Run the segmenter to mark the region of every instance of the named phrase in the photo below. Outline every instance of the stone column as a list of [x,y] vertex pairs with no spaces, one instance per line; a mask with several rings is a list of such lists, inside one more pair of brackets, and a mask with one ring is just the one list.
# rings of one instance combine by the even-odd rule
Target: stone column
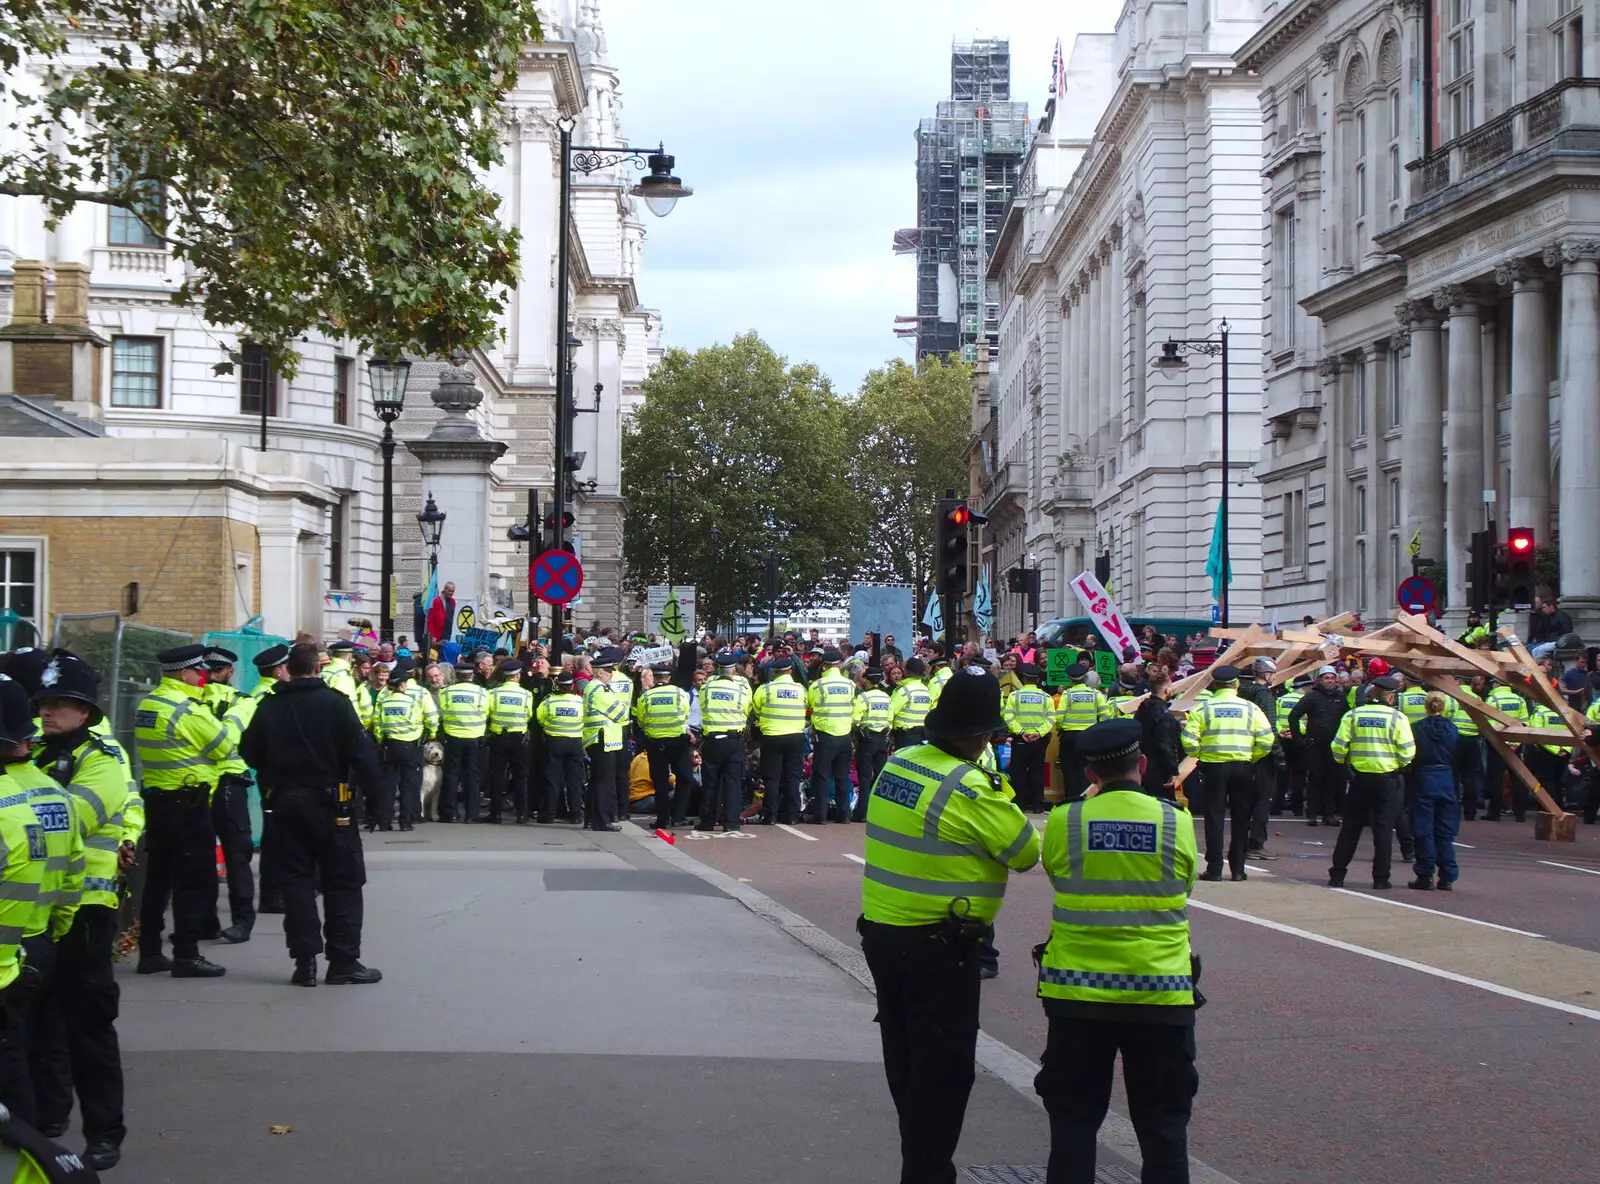
[[1600,537],[1593,528],[1593,509],[1600,504],[1600,346],[1600,268],[1600,243],[1588,240],[1564,243],[1556,248],[1552,261],[1562,265],[1562,454],[1559,492],[1561,515],[1560,564],[1561,602],[1572,618],[1575,630],[1585,637],[1600,635]]
[[1081,276],[1074,282],[1072,302],[1072,332],[1073,356],[1070,367],[1072,378],[1069,406],[1069,419],[1076,448],[1082,453],[1086,453],[1089,416],[1086,407],[1086,394],[1088,387],[1088,359],[1087,355],[1089,308],[1086,278]]
[[1443,432],[1440,318],[1431,300],[1407,300],[1396,308],[1400,320],[1411,324],[1411,349],[1407,396],[1402,407],[1402,440],[1405,456],[1402,472],[1402,489],[1404,506],[1404,537],[1408,541],[1420,533],[1421,557],[1438,559],[1443,557]]
[[[1531,526],[1541,544],[1550,540],[1549,362],[1544,279],[1541,271],[1530,261],[1518,260],[1496,269],[1497,282],[1512,285],[1511,368],[1511,487],[1509,493],[1509,518],[1505,526]],[[1600,342],[1591,342],[1591,349],[1600,347]]]
[[1462,285],[1449,285],[1434,296],[1436,308],[1450,311],[1447,371],[1449,417],[1447,471],[1446,544],[1449,618],[1464,620],[1470,559],[1470,535],[1482,527],[1482,492],[1484,488],[1482,425],[1482,312],[1477,295]]
[[1104,327],[1104,281],[1098,256],[1094,256],[1089,263],[1089,283],[1087,329],[1088,380],[1086,384],[1084,404],[1086,412],[1086,435],[1092,442],[1092,457],[1098,459],[1103,451]]
[[406,442],[406,447],[421,461],[421,497],[433,497],[439,509],[447,515],[439,555],[439,579],[441,586],[448,581],[456,583],[458,599],[475,599],[482,609],[489,605],[489,564],[492,551],[490,466],[508,449],[505,443],[483,439],[470,415],[484,398],[464,357],[458,354],[440,373],[439,385],[430,397],[443,412],[426,439]]
[[[1320,358],[1316,367],[1326,419],[1329,443],[1327,465],[1329,540],[1326,568],[1327,600],[1330,612],[1342,612],[1352,603],[1345,585],[1348,556],[1353,554],[1349,485],[1342,475],[1348,458],[1347,427],[1344,421],[1344,403],[1340,388],[1341,361],[1337,356]],[[1283,552],[1280,532],[1280,557]]]

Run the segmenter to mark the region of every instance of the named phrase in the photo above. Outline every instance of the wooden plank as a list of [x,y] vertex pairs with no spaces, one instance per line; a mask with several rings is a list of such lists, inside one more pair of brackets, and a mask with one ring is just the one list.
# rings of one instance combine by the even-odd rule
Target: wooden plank
[[1573,709],[1551,684],[1541,668],[1520,640],[1506,628],[1502,628],[1502,635],[1535,694],[1569,726],[1575,736],[1581,740],[1586,735],[1587,721],[1583,714]]
[[[1494,728],[1486,726],[1490,720],[1482,712],[1463,703],[1464,709],[1478,722],[1481,734],[1491,745],[1509,770],[1521,780],[1539,802],[1544,810],[1558,820],[1566,817],[1566,812],[1560,809],[1519,758],[1514,750],[1501,739]],[[1492,786],[1490,792],[1499,793],[1499,786]]]

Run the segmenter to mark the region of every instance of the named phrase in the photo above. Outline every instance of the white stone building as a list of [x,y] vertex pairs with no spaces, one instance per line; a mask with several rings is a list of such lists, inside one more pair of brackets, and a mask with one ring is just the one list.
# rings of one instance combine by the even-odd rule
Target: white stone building
[[1402,0],[1279,0],[1265,5],[1261,28],[1240,51],[1240,62],[1261,73],[1265,188],[1263,307],[1269,340],[1267,441],[1259,469],[1265,507],[1267,600],[1285,616],[1359,609],[1376,621],[1393,614],[1395,584],[1412,571],[1408,543],[1443,566],[1452,622],[1465,610],[1468,536],[1493,518],[1502,539],[1508,526],[1532,526],[1540,544],[1559,544],[1560,592],[1581,633],[1600,631],[1600,542],[1562,508],[1592,506],[1600,483],[1599,204],[1591,181],[1600,162],[1600,81],[1583,77],[1600,29],[1595,0]]
[[[76,352],[89,360],[73,383],[42,383],[30,365],[0,366],[0,395],[22,396],[8,419],[0,416],[0,454],[28,455],[22,434],[83,437],[72,447],[92,464],[98,437],[218,440],[239,451],[264,448],[294,458],[274,465],[291,497],[268,498],[254,482],[229,475],[263,468],[228,461],[210,484],[232,484],[225,515],[235,526],[231,554],[217,554],[218,565],[245,565],[238,616],[261,615],[268,630],[333,632],[354,615],[377,621],[380,611],[381,426],[372,411],[366,361],[352,342],[312,336],[301,345],[302,365],[293,382],[269,373],[244,344],[245,365],[232,376],[212,373],[239,335],[169,303],[184,269],[129,215],[86,204],[48,230],[38,200],[0,197],[0,324],[7,322],[16,261],[44,264],[45,321],[79,325],[88,336]],[[507,528],[526,519],[529,486],[538,490],[542,508],[551,495],[557,248],[557,119],[573,120],[578,144],[622,144],[617,71],[610,65],[596,0],[558,0],[547,7],[546,41],[526,49],[503,116],[505,161],[488,176],[507,221],[523,233],[522,278],[503,315],[503,336],[468,361],[485,398],[473,416],[484,436],[507,447],[488,472],[480,513],[447,505],[446,553],[461,557],[458,570],[440,567],[461,595],[519,616],[527,607],[528,546],[507,539]],[[579,407],[599,409],[578,416],[574,449],[585,453],[575,530],[589,573],[581,615],[614,622],[621,617],[620,419],[660,352],[660,317],[641,306],[637,286],[644,230],[638,206],[626,191],[638,174],[625,166],[574,180],[570,326],[580,337],[574,383]],[[0,480],[0,532],[8,549],[31,552],[42,573],[50,561],[49,530],[36,524],[66,505],[74,517],[172,514],[216,500],[200,492],[204,467],[168,466],[186,488],[146,496],[108,485],[98,496],[49,497],[50,476],[35,463],[30,470],[31,497]],[[396,458],[397,633],[412,633],[410,599],[425,583],[427,565],[414,518],[427,494],[415,459],[402,443]],[[394,428],[401,442],[423,438],[438,415],[429,398],[443,363],[421,359],[414,365],[406,412]],[[43,577],[34,593],[41,617],[87,606],[52,602]],[[85,466],[62,458],[61,481],[76,481]],[[4,527],[11,515],[30,518],[27,536]],[[170,580],[170,573],[129,571],[126,580]],[[86,308],[71,295],[87,281]]]
[[1081,615],[1067,582],[1109,553],[1115,598],[1128,615],[1209,619],[1212,601],[1205,571],[1220,489],[1222,419],[1218,362],[1198,356],[1176,377],[1156,372],[1150,364],[1167,338],[1215,338],[1225,320],[1231,329],[1231,618],[1250,621],[1259,612],[1259,517],[1254,476],[1259,408],[1259,137],[1255,79],[1234,66],[1232,52],[1255,28],[1255,5],[1244,0],[1126,0],[1113,34],[1079,36],[1069,56],[1066,98],[1043,121],[1023,173],[1026,193],[1014,203],[989,267],[1001,287],[1001,325],[988,426],[992,475],[984,493],[998,617],[1007,631],[1019,620],[1015,594],[1005,594],[1005,570],[1036,559],[1042,570],[1042,616]]

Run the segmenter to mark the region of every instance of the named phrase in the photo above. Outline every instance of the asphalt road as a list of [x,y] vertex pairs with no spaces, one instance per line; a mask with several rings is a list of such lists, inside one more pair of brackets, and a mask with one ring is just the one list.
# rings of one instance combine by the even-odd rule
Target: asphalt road
[[[1454,893],[1364,892],[1371,851],[1364,844],[1342,893],[1325,887],[1334,832],[1289,819],[1273,819],[1275,862],[1252,865],[1249,883],[1199,884],[1191,912],[1194,943],[1205,959],[1204,991],[1209,1001],[1199,1017],[1201,1087],[1191,1133],[1194,1156],[1243,1184],[1368,1184],[1381,1180],[1500,1184],[1593,1179],[1600,1147],[1594,1120],[1593,1082],[1600,1076],[1600,827],[1580,827],[1576,844],[1540,843],[1510,818],[1464,824],[1461,880]],[[845,943],[856,944],[862,827],[755,828],[753,841],[679,839],[678,850],[760,890]],[[997,928],[1002,976],[984,985],[985,1032],[1031,1058],[1042,1050],[1045,1030],[1027,951],[1049,933],[1049,882],[1037,871],[1014,880]]]

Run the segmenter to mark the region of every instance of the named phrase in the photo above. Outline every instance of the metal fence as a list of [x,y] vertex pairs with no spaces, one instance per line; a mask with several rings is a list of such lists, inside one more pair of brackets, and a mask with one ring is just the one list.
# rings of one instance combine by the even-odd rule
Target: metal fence
[[53,645],[71,650],[102,674],[102,705],[113,733],[134,762],[136,776],[143,777],[137,763],[133,721],[138,704],[160,681],[162,676],[156,655],[164,649],[194,641],[191,634],[125,622],[117,612],[86,614],[63,614],[56,617]]

